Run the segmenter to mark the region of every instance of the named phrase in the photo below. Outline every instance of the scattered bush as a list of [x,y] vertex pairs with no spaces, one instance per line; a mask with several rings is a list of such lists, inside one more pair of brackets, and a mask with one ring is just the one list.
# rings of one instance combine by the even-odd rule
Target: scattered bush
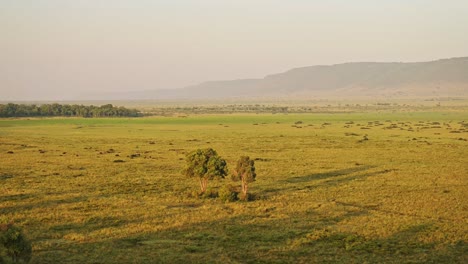
[[208,188],[206,191],[200,194],[202,198],[217,198],[218,196],[218,192],[215,190],[211,188]]
[[240,197],[239,198],[240,201],[252,201],[253,199],[252,195],[249,193],[241,193]]
[[233,202],[237,200],[238,200],[238,193],[239,193],[236,189],[236,188],[231,185],[223,185],[225,186],[221,187],[218,193],[220,200],[226,202]]
[[14,263],[21,262],[26,263],[30,261],[32,254],[32,247],[30,241],[26,239],[21,229],[12,223],[3,223],[6,221],[0,221],[0,263]]

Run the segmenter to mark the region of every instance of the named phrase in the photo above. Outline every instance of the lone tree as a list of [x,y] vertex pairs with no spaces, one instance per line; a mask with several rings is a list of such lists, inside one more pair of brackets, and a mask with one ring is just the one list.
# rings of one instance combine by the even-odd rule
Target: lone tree
[[216,151],[211,148],[207,148],[205,149],[199,149],[189,153],[186,155],[186,159],[187,165],[183,172],[187,177],[193,177],[198,179],[200,184],[201,193],[205,193],[207,186],[208,181],[216,177],[224,178],[227,174],[227,165],[226,161],[219,156]]
[[248,187],[248,183],[251,182],[255,181],[256,175],[254,163],[254,160],[252,160],[247,156],[241,156],[237,163],[236,170],[235,168],[235,173],[233,176],[233,180],[237,181],[241,180],[242,190],[242,197],[246,198],[247,196]]

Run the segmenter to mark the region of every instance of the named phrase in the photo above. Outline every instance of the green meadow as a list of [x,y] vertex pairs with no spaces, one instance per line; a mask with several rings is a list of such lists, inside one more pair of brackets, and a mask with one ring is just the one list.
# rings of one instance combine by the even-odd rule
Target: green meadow
[[[22,228],[33,245],[32,263],[468,263],[468,110],[432,109],[428,111],[375,111],[340,113],[269,114],[265,113],[175,115],[135,118],[56,118],[0,119],[0,214]],[[198,190],[198,182],[183,176],[181,172],[185,164],[185,154],[195,149],[209,147],[215,149],[233,169],[239,156],[246,155],[255,160],[257,180],[248,186],[253,197],[251,201],[224,202],[217,198],[201,198],[192,194]],[[228,178],[210,181],[208,188],[215,192],[225,184],[236,184]]]

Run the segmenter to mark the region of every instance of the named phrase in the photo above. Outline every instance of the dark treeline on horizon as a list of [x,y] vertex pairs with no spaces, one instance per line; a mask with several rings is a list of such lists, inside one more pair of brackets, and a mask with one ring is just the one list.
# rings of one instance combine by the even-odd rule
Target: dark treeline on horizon
[[39,117],[43,116],[46,117],[55,116],[78,117],[135,117],[142,116],[141,112],[135,109],[130,109],[123,107],[116,107],[111,104],[107,104],[100,106],[94,106],[92,105],[88,106],[73,104],[74,105],[53,103],[54,104],[43,104],[39,105],[31,104],[19,104],[9,103],[7,104],[0,104],[0,117]]

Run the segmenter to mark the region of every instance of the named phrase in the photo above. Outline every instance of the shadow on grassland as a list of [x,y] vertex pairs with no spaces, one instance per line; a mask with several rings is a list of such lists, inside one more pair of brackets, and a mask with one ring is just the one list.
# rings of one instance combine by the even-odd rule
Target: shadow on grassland
[[392,170],[367,171],[376,168],[376,166],[360,166],[350,168],[337,170],[321,173],[317,173],[304,176],[298,176],[285,179],[280,181],[281,185],[277,182],[261,186],[260,188],[265,199],[273,195],[280,194],[286,191],[297,191],[321,187],[328,187],[335,186],[357,180],[363,180],[370,177],[376,176],[390,172]]
[[[5,214],[10,213],[27,211],[32,210],[38,208],[53,208],[59,205],[68,204],[72,204],[87,201],[89,197],[81,196],[76,197],[64,198],[39,201],[38,202],[34,201],[29,203],[22,204],[18,204],[11,206],[0,206],[0,214]],[[14,200],[23,201],[17,198],[23,196],[8,196],[3,198],[7,201],[16,201]],[[30,195],[25,197],[30,197],[34,198],[35,197]]]
[[312,261],[317,263],[325,261],[330,261],[336,263],[364,263],[368,262],[377,263],[466,263],[466,257],[464,254],[468,248],[468,244],[461,240],[453,244],[448,244],[428,243],[420,241],[418,237],[423,234],[431,231],[433,225],[429,223],[422,224],[411,226],[386,238],[378,238],[374,239],[350,233],[336,232],[325,229],[316,230],[293,242],[294,246],[290,251],[284,251],[285,256],[291,254],[298,256],[298,260],[302,259],[305,264],[311,252],[316,252],[323,255],[327,259]]
[[364,208],[359,211],[345,211],[342,215],[330,217],[311,210],[296,212],[287,218],[281,218],[274,215],[264,217],[263,213],[239,215],[216,220],[208,220],[187,225],[113,239],[62,245],[62,253],[59,258],[52,249],[41,252],[35,258],[35,263],[52,262],[73,262],[77,252],[88,261],[95,263],[290,263],[362,263],[366,262],[377,263],[463,263],[464,253],[468,249],[466,242],[460,241],[452,245],[420,242],[417,236],[431,231],[432,226],[430,222],[412,226],[386,238],[367,238],[354,233],[338,231],[335,226],[341,222],[345,222],[359,215],[368,213]]
[[23,193],[19,194],[5,195],[0,196],[0,203],[11,201],[20,202],[24,200],[35,198],[36,196],[30,193]]
[[301,183],[313,181],[317,180],[321,180],[333,178],[342,176],[346,176],[354,173],[361,172],[374,168],[376,167],[374,166],[364,165],[366,166],[361,166],[331,171],[322,173],[317,173],[304,176],[298,176],[286,179],[285,182],[292,183]]

